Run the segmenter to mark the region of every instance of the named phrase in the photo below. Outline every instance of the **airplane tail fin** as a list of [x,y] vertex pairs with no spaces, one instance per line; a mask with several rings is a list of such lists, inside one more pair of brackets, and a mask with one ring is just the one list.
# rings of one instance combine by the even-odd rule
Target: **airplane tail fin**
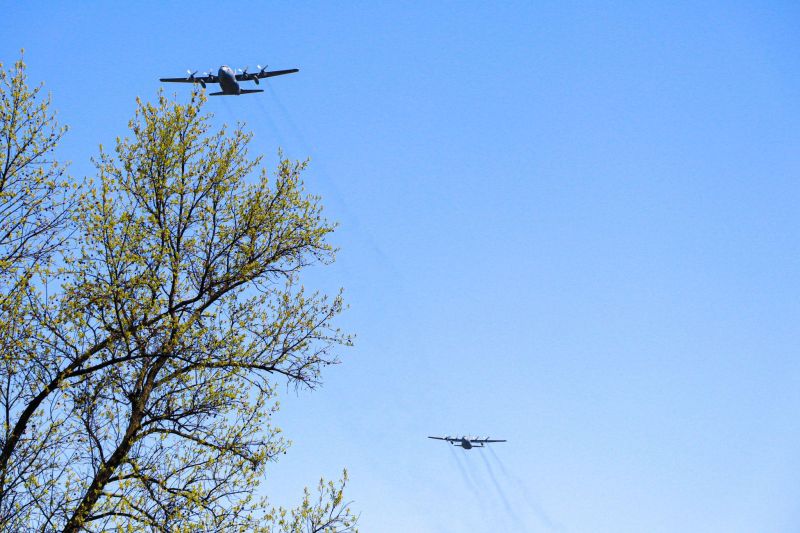
[[212,93],[208,93],[208,96],[212,96],[225,95],[225,93],[223,92],[214,92]]

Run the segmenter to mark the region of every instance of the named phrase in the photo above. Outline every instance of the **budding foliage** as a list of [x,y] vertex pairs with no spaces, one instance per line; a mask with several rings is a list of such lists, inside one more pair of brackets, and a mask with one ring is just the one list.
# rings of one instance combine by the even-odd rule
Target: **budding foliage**
[[[46,162],[41,148],[32,148],[34,168],[9,172],[9,183],[40,175],[41,217],[13,226],[38,232],[0,264],[8,272],[30,270],[40,263],[49,269],[22,292],[4,278],[4,287],[20,301],[3,314],[4,324],[25,323],[27,341],[8,351],[0,393],[5,403],[6,423],[0,458],[0,512],[6,528],[19,530],[108,531],[351,531],[355,522],[338,486],[321,484],[319,502],[306,501],[296,510],[271,509],[254,494],[269,464],[288,445],[270,419],[277,408],[275,388],[283,383],[312,388],[321,381],[320,368],[339,362],[333,350],[352,341],[332,324],[344,306],[340,297],[305,291],[298,281],[305,266],[334,261],[334,250],[326,239],[335,227],[323,217],[319,199],[304,192],[300,176],[306,164],[282,159],[273,173],[247,152],[252,135],[242,128],[214,131],[202,110],[205,97],[195,93],[187,104],[159,97],[157,103],[139,102],[127,135],[96,157],[96,176],[66,201],[51,193],[59,189],[60,166]],[[56,142],[60,136],[45,101],[20,107],[41,114],[36,131],[50,129]],[[38,93],[19,89],[21,96],[8,96],[35,101]],[[20,238],[11,231],[8,245],[0,251],[12,250]],[[9,198],[32,209],[11,190]],[[4,342],[10,344],[11,332],[4,332]]]

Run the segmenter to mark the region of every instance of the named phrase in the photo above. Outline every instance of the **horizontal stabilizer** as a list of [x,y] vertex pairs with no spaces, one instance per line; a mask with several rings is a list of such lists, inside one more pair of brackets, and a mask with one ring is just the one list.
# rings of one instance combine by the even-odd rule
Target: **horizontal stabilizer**
[[[208,96],[218,96],[223,95],[234,96],[238,95],[236,93],[214,92],[213,93],[209,93]],[[243,94],[256,93],[263,92],[265,91],[259,89],[257,90],[252,90],[242,89],[239,94]]]

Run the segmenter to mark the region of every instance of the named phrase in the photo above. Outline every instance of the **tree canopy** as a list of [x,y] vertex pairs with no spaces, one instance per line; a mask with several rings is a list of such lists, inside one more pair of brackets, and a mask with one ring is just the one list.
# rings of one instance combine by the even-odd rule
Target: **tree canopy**
[[346,472],[339,484],[320,482],[316,500],[308,491],[298,509],[274,509],[255,493],[270,461],[286,450],[287,442],[271,419],[276,409],[276,387],[283,383],[312,388],[320,383],[322,367],[339,362],[334,349],[351,344],[350,337],[335,327],[334,319],[343,309],[342,296],[305,291],[299,279],[306,266],[333,262],[335,250],[327,240],[335,226],[324,218],[319,198],[305,192],[300,177],[307,164],[283,158],[272,173],[248,150],[252,135],[242,126],[213,130],[200,92],[184,103],[159,95],[155,104],[139,100],[127,134],[95,158],[96,175],[75,186],[52,154],[66,130],[58,125],[47,98],[28,86],[22,59],[7,70],[0,66],[0,345],[0,407],[5,421],[0,442],[0,519],[6,531],[138,530],[171,531],[353,531],[356,521],[343,497]]

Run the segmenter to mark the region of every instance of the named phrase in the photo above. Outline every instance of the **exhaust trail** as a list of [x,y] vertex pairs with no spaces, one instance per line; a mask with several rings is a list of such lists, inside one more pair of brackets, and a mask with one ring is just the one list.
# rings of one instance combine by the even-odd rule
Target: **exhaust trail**
[[481,511],[481,516],[487,516],[486,504],[475,482],[462,461],[459,453],[455,450],[453,446],[448,446],[452,456],[457,465],[466,485],[476,500]]
[[518,527],[517,531],[526,531],[528,530],[523,521],[519,517],[509,502],[505,493],[496,478],[489,461],[483,453],[479,453],[494,486],[499,496],[508,515]]
[[553,531],[563,531],[564,527],[556,523],[549,517],[547,513],[534,497],[532,497],[526,484],[517,476],[509,473],[495,451],[490,447],[488,447],[492,459],[499,467],[504,477],[511,480],[515,484],[522,495],[525,502],[538,519],[542,525]]
[[469,488],[471,492],[477,496],[477,490],[474,483],[472,479],[468,474],[464,466],[452,446],[448,446],[455,463],[456,463],[461,474],[464,480],[465,485]]
[[276,123],[272,118],[269,113],[261,98],[254,98],[260,110],[262,115],[273,134],[278,141],[278,145],[283,148],[285,148],[285,141],[284,137],[281,132]]
[[237,123],[237,120],[233,111],[226,97],[222,96],[220,99],[228,117],[231,122],[229,125],[234,127]]
[[[321,162],[314,162],[315,167],[319,170],[315,174],[327,183],[331,191],[332,199],[340,206],[343,213],[355,230],[360,233],[367,245],[379,259],[383,267],[388,270],[393,279],[400,280],[401,286],[405,281],[401,272],[378,244],[368,227],[362,225],[359,218],[350,207],[344,195],[334,180],[330,178],[330,174],[326,170]],[[291,115],[278,96],[271,83],[267,83],[267,88],[272,99],[275,103],[282,118],[292,131],[292,135],[298,140],[300,147],[308,158],[312,156],[311,148],[299,126],[295,122]]]
[[278,109],[284,120],[290,127],[294,136],[297,138],[303,150],[310,154],[310,146],[306,141],[305,137],[300,129],[292,118],[288,110],[284,105],[273,88],[271,83],[266,84],[273,101],[277,104]]
[[474,469],[469,458],[470,454],[469,452],[465,452],[459,447],[454,446],[453,451],[460,461],[463,461],[466,470],[473,484],[480,493],[480,490],[484,484],[482,483]]

